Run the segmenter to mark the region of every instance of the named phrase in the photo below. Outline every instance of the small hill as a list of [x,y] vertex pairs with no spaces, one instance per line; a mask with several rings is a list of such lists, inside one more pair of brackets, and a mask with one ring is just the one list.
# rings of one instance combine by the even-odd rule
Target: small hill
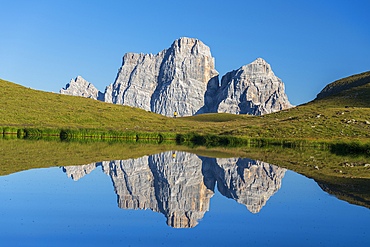
[[329,84],[318,94],[316,99],[318,99],[332,95],[343,91],[348,89],[365,85],[369,83],[370,83],[370,71],[350,76],[333,82]]

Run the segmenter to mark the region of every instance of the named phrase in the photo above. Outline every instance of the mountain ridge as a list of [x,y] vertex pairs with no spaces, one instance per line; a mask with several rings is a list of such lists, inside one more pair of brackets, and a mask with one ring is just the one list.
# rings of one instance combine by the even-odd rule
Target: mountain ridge
[[[123,57],[122,64],[117,74],[115,82],[107,86],[104,93],[98,92],[105,97],[99,99],[106,102],[131,106],[168,116],[173,116],[175,112],[180,116],[189,116],[204,113],[216,113],[220,112],[237,114],[260,115],[286,109],[292,107],[286,96],[284,84],[273,73],[270,65],[260,57],[248,65],[243,66],[238,70],[245,69],[245,74],[234,74],[232,80],[229,84],[221,82],[221,86],[218,78],[219,74],[215,68],[215,59],[211,54],[210,48],[201,41],[197,39],[183,37],[174,41],[171,46],[155,55],[149,54],[126,53]],[[62,89],[61,94],[77,95],[92,98],[98,99],[95,91],[86,90],[87,83],[75,86],[74,90]],[[244,96],[255,94],[254,100]],[[242,86],[233,87],[235,83],[244,85]]]

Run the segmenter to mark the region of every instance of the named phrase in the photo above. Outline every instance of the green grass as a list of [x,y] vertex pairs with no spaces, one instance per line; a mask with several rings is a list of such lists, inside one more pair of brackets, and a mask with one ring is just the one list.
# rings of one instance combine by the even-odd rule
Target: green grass
[[[352,141],[356,140],[363,141],[367,140],[370,136],[370,84],[354,87],[331,96],[323,98],[289,109],[274,113],[261,116],[255,116],[224,114],[204,114],[195,116],[179,118],[171,118],[132,107],[111,104],[81,97],[63,95],[32,90],[10,82],[0,80],[0,93],[2,97],[0,104],[0,132],[18,132],[22,135],[26,128],[44,130],[56,134],[62,130],[76,136],[107,137],[127,137],[141,139],[176,139],[176,136],[198,135],[199,139],[205,139],[200,143],[222,143],[226,141],[211,140],[210,136],[219,136],[230,140],[232,137],[242,139],[280,140],[285,139],[294,140],[298,142],[309,141]],[[348,84],[357,86],[355,78],[363,78],[354,76]]]
[[0,92],[2,96],[0,104],[0,125],[5,126],[13,126],[45,128],[77,128],[109,130],[121,130],[151,129],[147,127],[147,123],[154,124],[159,128],[165,128],[168,119],[160,115],[148,112],[141,109],[104,103],[89,99],[80,97],[76,97],[44,92],[30,89],[6,81],[0,80]]
[[182,119],[190,121],[203,122],[226,122],[239,119],[244,119],[245,116],[226,113],[217,113],[219,114],[213,113],[208,113],[210,114],[205,114],[197,115],[189,117],[183,117]]
[[317,98],[327,97],[351,88],[365,85],[369,83],[370,83],[370,71],[369,71],[359,74],[358,74],[338,80],[331,83],[326,86],[317,96]]

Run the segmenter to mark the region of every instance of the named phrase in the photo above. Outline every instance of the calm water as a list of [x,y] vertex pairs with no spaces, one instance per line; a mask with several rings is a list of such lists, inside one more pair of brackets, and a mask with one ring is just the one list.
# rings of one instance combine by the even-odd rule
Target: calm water
[[312,180],[291,171],[262,162],[248,159],[234,158],[221,159],[207,158],[184,152],[167,152],[128,160],[109,161],[78,166],[71,166],[58,168],[36,169],[0,177],[0,219],[0,246],[105,246],[109,245],[130,246],[230,246],[234,245],[257,246],[368,246],[370,242],[370,210],[364,207],[352,205],[326,193]]

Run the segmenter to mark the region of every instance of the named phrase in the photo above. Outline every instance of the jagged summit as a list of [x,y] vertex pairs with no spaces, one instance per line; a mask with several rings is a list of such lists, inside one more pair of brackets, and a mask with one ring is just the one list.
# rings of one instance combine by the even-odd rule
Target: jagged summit
[[284,90],[284,84],[274,74],[269,64],[260,57],[251,63],[224,75],[219,86],[219,74],[215,68],[215,60],[211,54],[210,48],[198,39],[183,37],[174,41],[171,46],[155,55],[151,54],[126,53],[123,57],[122,64],[119,70],[115,82],[106,87],[104,94],[100,92],[89,83],[79,77],[59,92],[63,94],[75,95],[92,98],[111,103],[131,106],[168,116],[173,116],[175,111],[180,116],[189,116],[197,114],[215,112],[225,112],[237,114],[244,114],[259,115],[281,110],[291,107]]
[[180,53],[185,53],[183,52],[189,53],[189,52],[194,55],[199,54],[201,54],[210,58],[212,58],[210,48],[201,41],[195,38],[181,37],[173,42],[170,48]]
[[257,58],[256,60],[251,63],[247,65],[242,66],[243,70],[248,71],[248,73],[252,74],[257,75],[257,74],[269,76],[275,76],[271,68],[270,64],[269,64],[262,58]]
[[77,76],[76,79],[71,79],[70,83],[67,84],[66,87],[61,89],[60,92],[61,94],[65,94],[69,95],[87,97],[85,98],[90,98],[102,101],[104,99],[104,95],[97,89],[94,86],[94,85],[88,82],[80,76]]
[[181,38],[174,41],[171,47],[160,52],[157,55],[129,53],[125,54],[115,82],[107,87],[105,91],[105,102],[132,106],[137,107],[164,115],[172,117],[175,111],[181,116],[188,116],[200,113],[208,112],[207,103],[211,100],[206,97],[206,92],[209,88],[213,88],[217,89],[218,83],[218,72],[215,70],[214,59],[211,55],[210,48],[200,41],[196,39],[186,38]]
[[249,64],[243,66],[237,70],[232,71],[223,76],[221,82],[221,87],[217,93],[217,102],[215,106],[214,112],[220,112],[238,114],[261,115],[282,110],[288,108],[292,107],[285,93],[285,86],[279,78],[275,76],[269,64],[263,58],[259,58]]

